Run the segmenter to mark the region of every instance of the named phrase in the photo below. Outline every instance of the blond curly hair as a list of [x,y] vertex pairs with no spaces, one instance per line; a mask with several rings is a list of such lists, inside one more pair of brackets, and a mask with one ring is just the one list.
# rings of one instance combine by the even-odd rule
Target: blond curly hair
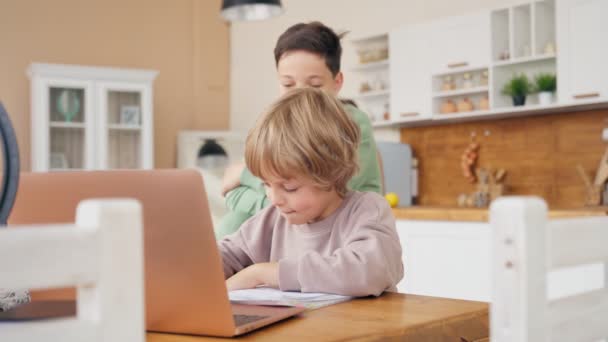
[[300,176],[310,179],[315,185],[324,190],[335,190],[340,196],[344,196],[348,190],[347,183],[358,171],[357,150],[360,140],[360,132],[358,127],[344,109],[340,101],[322,90],[313,88],[301,88],[290,91],[273,104],[269,110],[257,121],[255,126],[249,133],[246,141],[245,156],[246,165],[252,174],[262,179],[271,176],[287,179]]

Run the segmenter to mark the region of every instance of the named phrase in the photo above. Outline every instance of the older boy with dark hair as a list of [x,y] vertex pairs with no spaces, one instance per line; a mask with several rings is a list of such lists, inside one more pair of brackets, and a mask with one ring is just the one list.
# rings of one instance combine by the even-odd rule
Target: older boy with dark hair
[[[318,22],[296,24],[290,27],[279,37],[274,50],[280,93],[284,94],[292,89],[306,87],[320,88],[335,96],[339,93],[343,84],[343,73],[339,70],[342,51],[339,35],[330,28]],[[243,222],[270,204],[260,180],[253,175],[241,164],[230,167],[227,171],[224,178],[223,191],[226,196],[226,204],[229,210],[217,228],[216,235],[219,239],[238,230]],[[349,189],[381,193],[381,178],[377,155],[377,150],[370,121],[367,115],[355,107],[347,104],[343,106],[360,129],[361,139],[358,149],[359,171],[348,183]]]

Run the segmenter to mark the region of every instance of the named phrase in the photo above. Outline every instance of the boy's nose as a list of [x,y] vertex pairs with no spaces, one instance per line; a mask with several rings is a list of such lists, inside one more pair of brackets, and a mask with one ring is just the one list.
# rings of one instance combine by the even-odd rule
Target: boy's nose
[[281,206],[283,203],[284,205],[284,197],[281,195],[276,191],[270,191],[269,198],[270,196],[271,203],[275,206]]
[[308,83],[304,82],[298,82],[300,83],[296,83],[294,88],[296,89],[303,88],[307,88],[311,86]]

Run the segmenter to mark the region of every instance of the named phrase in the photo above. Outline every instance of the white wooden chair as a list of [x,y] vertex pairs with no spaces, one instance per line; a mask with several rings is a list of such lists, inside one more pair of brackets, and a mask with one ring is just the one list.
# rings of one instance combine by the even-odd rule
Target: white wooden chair
[[33,321],[0,322],[0,341],[46,341],[79,342],[86,341],[145,342],[143,267],[142,210],[139,202],[129,199],[85,200],[78,205],[75,224],[25,226],[0,230],[0,280],[2,288],[27,288],[31,289],[77,287],[77,312],[76,317]]
[[520,342],[565,341],[571,342],[596,341],[608,336],[608,291],[606,279],[602,289],[590,291],[549,301],[546,292],[546,279],[549,271],[562,268],[593,263],[608,263],[608,216],[547,220],[547,206],[542,199],[531,197],[506,197],[495,200],[490,209],[490,220],[493,237],[494,258],[493,263],[493,288],[491,308],[491,342],[515,341]]

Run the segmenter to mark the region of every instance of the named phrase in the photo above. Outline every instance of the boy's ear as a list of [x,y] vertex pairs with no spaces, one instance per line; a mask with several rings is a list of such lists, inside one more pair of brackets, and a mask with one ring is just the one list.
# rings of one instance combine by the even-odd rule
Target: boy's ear
[[335,85],[335,94],[337,95],[340,91],[343,85],[344,81],[344,77],[342,72],[338,72],[335,77],[334,79]]

